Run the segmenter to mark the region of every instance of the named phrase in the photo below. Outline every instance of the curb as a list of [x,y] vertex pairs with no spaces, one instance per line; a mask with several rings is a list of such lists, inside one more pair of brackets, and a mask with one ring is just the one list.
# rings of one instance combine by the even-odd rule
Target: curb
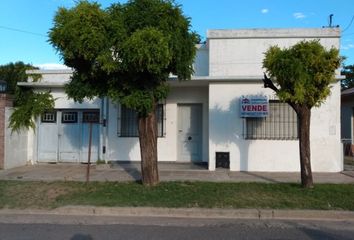
[[164,208],[142,207],[104,207],[82,206],[66,206],[51,210],[25,209],[0,209],[0,216],[5,215],[30,215],[75,216],[79,216],[114,217],[155,217],[178,218],[202,218],[206,219],[210,218],[217,219],[249,219],[272,220],[319,220],[342,221],[354,221],[354,211],[310,210],[293,210],[259,209],[214,209],[192,208]]

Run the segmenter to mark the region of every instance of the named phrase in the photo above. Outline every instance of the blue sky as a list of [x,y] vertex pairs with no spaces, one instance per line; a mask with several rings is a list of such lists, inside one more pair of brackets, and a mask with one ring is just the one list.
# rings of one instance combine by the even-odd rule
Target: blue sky
[[[341,55],[348,57],[344,64],[354,64],[354,10],[354,0],[348,0],[225,0],[175,0],[182,8],[186,16],[191,17],[192,28],[204,38],[207,29],[232,29],[255,28],[303,28],[328,26],[329,15],[334,13],[333,25],[340,25],[342,31],[341,48]],[[75,0],[0,0],[0,64],[5,64],[10,62],[21,61],[45,67],[56,66],[47,64],[61,64],[59,56],[48,42],[46,35],[52,25],[52,21],[56,11],[60,6],[71,7],[75,5]],[[115,2],[126,2],[115,0],[96,1],[101,3],[104,8]]]

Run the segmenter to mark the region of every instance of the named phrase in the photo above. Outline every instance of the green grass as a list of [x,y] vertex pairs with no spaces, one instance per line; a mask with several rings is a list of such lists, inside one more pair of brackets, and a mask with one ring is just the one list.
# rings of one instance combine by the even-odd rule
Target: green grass
[[92,182],[88,184],[77,182],[46,182],[0,181],[0,208],[53,208],[68,205],[120,206],[140,206],[182,208],[198,207],[205,208],[240,208],[305,209],[346,210],[354,210],[354,184],[317,184],[314,189],[303,189],[297,184],[235,183],[189,182],[164,182],[156,187],[145,187],[138,183]]

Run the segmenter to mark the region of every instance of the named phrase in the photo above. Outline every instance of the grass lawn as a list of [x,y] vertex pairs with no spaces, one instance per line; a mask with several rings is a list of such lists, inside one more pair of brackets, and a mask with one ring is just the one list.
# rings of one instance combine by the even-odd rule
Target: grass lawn
[[354,184],[317,184],[314,189],[302,189],[299,184],[282,183],[278,184],[254,183],[225,183],[203,182],[164,182],[156,187],[149,188],[137,183],[92,182],[88,184],[80,182],[46,182],[0,181],[0,208],[53,208],[68,205],[120,206],[144,206],[157,207],[186,208],[194,207],[209,208],[241,208],[306,209],[347,210],[354,210]]

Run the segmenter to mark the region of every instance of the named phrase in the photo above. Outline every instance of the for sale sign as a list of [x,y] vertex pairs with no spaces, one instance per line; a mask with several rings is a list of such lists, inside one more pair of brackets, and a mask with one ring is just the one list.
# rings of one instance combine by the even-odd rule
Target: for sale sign
[[240,113],[241,117],[266,117],[268,116],[269,102],[267,97],[265,96],[242,96],[240,99]]

